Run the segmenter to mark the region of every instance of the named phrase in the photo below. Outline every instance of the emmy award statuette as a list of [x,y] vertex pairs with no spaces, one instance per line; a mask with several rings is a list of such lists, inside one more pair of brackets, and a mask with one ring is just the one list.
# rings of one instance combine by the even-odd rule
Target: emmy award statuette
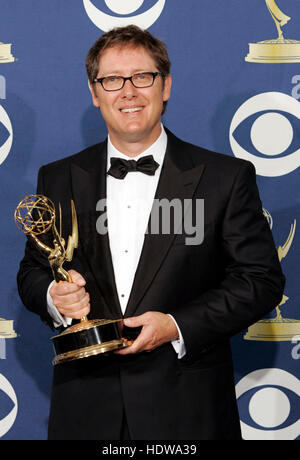
[[300,41],[296,40],[287,39],[283,37],[282,27],[286,25],[291,18],[282,12],[277,5],[275,0],[265,0],[268,9],[275,23],[279,38],[262,41],[257,43],[249,43],[249,53],[245,59],[247,62],[260,63],[300,63]]
[[[74,202],[71,200],[72,224],[72,234],[68,238],[68,244],[65,248],[65,241],[62,236],[62,226],[61,207],[59,204],[60,230],[58,231],[56,227],[56,214],[53,202],[48,198],[42,195],[28,195],[19,203],[15,211],[14,216],[17,227],[24,233],[33,239],[40,251],[47,256],[53,275],[54,279],[57,283],[64,282],[73,282],[67,271],[63,267],[63,262],[72,260],[73,254],[78,245],[78,232],[77,219]],[[87,317],[83,317],[80,322],[68,328],[60,334],[53,337],[52,339],[56,356],[53,361],[54,365],[61,363],[104,353],[129,346],[129,342],[121,336],[123,325],[122,319],[110,320],[112,319],[100,319],[88,320]],[[53,247],[49,246],[37,237],[48,232],[52,232],[53,243]]]
[[[290,299],[284,294],[280,303],[276,308],[276,317],[274,318],[261,320],[249,327],[244,339],[258,341],[271,341],[275,342],[284,341],[291,341],[293,337],[300,334],[300,321],[295,319],[283,318],[281,311],[281,307]],[[291,224],[290,232],[285,243],[281,246],[278,247],[278,255],[280,263],[284,257],[286,257],[292,244],[296,229],[296,220]],[[268,211],[264,210],[264,214],[268,221],[270,227],[272,230],[273,223],[273,219]]]

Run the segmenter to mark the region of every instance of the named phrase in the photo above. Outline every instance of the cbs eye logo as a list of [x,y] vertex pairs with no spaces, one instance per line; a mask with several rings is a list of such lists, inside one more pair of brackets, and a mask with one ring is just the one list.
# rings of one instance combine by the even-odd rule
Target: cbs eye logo
[[116,16],[106,13],[99,9],[89,0],[83,0],[83,4],[87,14],[90,19],[97,27],[105,32],[115,27],[120,27],[133,24],[143,29],[148,29],[160,16],[164,7],[166,0],[157,0],[151,8],[138,14],[131,16],[129,15],[138,11],[143,4],[145,0],[101,0],[102,7],[106,7],[112,12],[121,16]]
[[4,162],[8,155],[11,149],[13,138],[13,132],[11,122],[7,113],[1,105],[0,106],[0,124],[4,127],[6,139],[4,143],[0,146],[0,165]]
[[243,439],[248,440],[296,440],[300,435],[299,402],[300,392],[300,380],[285,370],[270,368],[272,369],[263,369],[252,372],[240,380],[236,386],[236,396],[238,401],[241,418],[241,426]]
[[18,404],[16,395],[14,390],[12,386],[8,380],[0,373],[0,393],[2,392],[13,402],[13,407],[10,411],[4,418],[0,419],[0,438],[2,437],[10,430],[14,423],[17,415],[18,409]]
[[[275,92],[270,92],[257,95],[251,98],[241,105],[233,117],[230,128],[229,138],[231,147],[235,156],[249,161],[253,163],[259,176],[274,177],[286,175],[297,169],[300,165],[300,147],[291,153],[285,153],[288,149],[297,147],[294,140],[296,131],[299,131],[300,109],[300,103],[292,97],[283,93]],[[249,134],[242,137],[249,145],[243,147],[237,140],[239,130],[243,122],[246,123],[247,118],[251,120],[252,124]]]

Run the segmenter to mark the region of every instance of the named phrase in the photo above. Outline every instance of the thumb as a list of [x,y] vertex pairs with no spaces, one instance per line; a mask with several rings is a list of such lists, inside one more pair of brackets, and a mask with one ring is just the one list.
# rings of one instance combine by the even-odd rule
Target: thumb
[[137,316],[128,318],[124,318],[123,322],[125,326],[130,327],[134,327],[143,326],[145,323],[144,315],[145,314]]
[[85,285],[86,283],[86,282],[82,275],[76,271],[72,269],[68,271],[69,274],[73,283],[74,283],[81,287]]

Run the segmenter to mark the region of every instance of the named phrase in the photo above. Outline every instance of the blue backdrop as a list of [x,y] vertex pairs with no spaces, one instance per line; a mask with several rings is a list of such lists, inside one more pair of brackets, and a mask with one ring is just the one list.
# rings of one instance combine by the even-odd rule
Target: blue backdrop
[[[232,339],[238,399],[244,439],[300,439],[300,383],[299,379],[300,338],[299,282],[300,232],[297,228],[300,206],[300,119],[300,63],[258,64],[244,61],[251,43],[277,37],[275,25],[264,0],[230,0],[219,2],[208,0],[127,0],[60,0],[44,1],[0,0],[1,43],[11,45],[12,58],[8,58],[7,49],[0,44],[0,207],[1,217],[0,234],[1,266],[0,289],[0,318],[12,321],[17,338],[0,338],[0,436],[4,439],[45,439],[46,435],[52,372],[51,331],[34,315],[26,311],[19,300],[15,280],[19,262],[23,255],[25,237],[15,228],[13,213],[18,202],[26,195],[35,192],[37,172],[41,165],[74,153],[105,138],[106,130],[98,110],[92,106],[85,70],[85,57],[89,48],[101,34],[115,24],[116,18],[135,23],[146,17],[146,27],[167,44],[172,64],[173,88],[164,123],[177,135],[185,140],[231,156],[239,155],[241,145],[257,167],[257,157],[265,160],[257,178],[263,204],[274,220],[272,229],[277,248],[284,245],[292,228],[293,235],[288,254],[281,261],[287,280],[285,294],[288,298],[281,310],[282,316],[290,321],[299,337],[283,341],[274,336],[271,341],[244,340],[245,330]],[[287,38],[300,40],[300,3],[295,0],[277,0],[278,5],[291,19],[283,30]],[[245,118],[238,109],[244,104],[250,115]],[[234,126],[235,143],[230,140],[230,130]],[[276,152],[279,140],[283,142],[282,151]],[[240,126],[231,125],[235,114]],[[275,157],[281,160],[273,173]],[[268,145],[276,149],[267,152]],[[279,115],[275,125],[274,113]],[[271,113],[269,118],[258,118]],[[269,317],[277,317],[274,311]]]

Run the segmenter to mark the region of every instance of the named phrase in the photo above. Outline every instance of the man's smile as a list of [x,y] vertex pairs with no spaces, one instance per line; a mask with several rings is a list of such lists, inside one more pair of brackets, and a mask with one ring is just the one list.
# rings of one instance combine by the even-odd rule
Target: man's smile
[[143,110],[144,107],[139,106],[137,107],[129,107],[120,109],[121,113],[135,113]]

